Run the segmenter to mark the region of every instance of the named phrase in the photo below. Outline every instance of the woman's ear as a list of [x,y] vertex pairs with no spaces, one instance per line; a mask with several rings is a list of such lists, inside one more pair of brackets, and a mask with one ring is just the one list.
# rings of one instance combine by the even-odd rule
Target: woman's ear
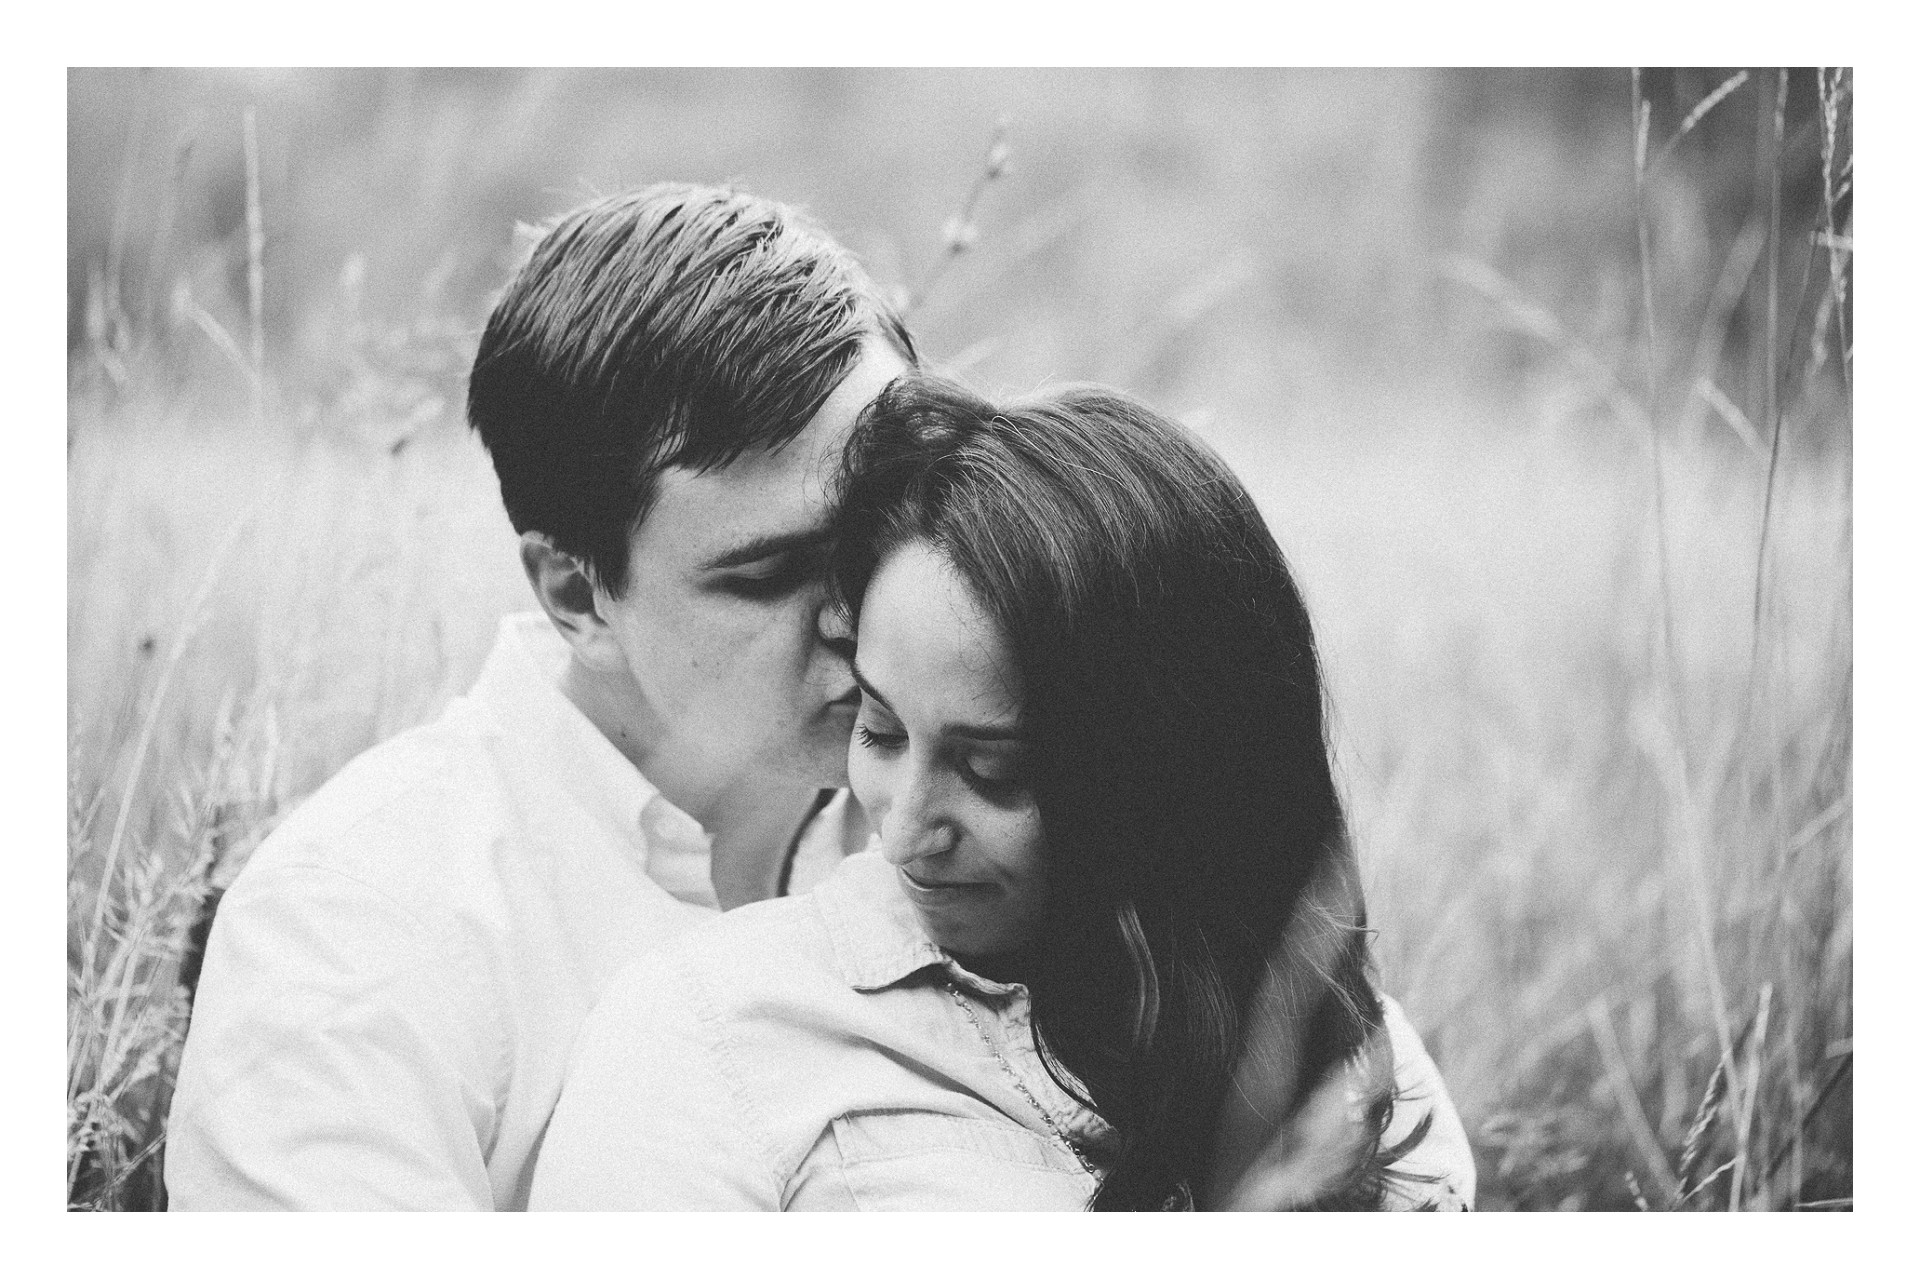
[[558,549],[546,535],[534,532],[522,533],[520,551],[524,569],[537,601],[582,662],[593,670],[610,671],[624,668],[625,659],[606,620],[591,569],[579,557]]

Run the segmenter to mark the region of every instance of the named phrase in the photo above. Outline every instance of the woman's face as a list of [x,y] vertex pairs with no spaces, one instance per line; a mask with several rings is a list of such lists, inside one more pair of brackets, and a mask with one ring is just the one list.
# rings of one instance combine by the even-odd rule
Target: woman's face
[[1021,691],[1002,635],[943,555],[927,543],[916,541],[890,554],[872,580],[861,609],[855,675],[864,695],[850,746],[848,771],[852,789],[878,829],[884,850],[932,940],[960,956],[992,956],[1017,948],[1031,939],[1045,896],[1041,821],[1027,779],[1026,749],[1020,733]]

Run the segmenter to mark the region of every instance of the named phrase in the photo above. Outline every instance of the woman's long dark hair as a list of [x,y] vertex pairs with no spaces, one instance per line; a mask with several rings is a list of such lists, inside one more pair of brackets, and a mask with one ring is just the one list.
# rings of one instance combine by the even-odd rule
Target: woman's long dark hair
[[[837,595],[854,612],[883,558],[908,542],[928,541],[947,557],[1003,632],[1024,688],[1023,727],[1046,845],[1047,902],[1038,938],[1024,957],[1037,1042],[1057,1081],[1097,1111],[1119,1134],[1092,1208],[1159,1208],[1185,1191],[1204,1194],[1214,1165],[1213,1135],[1245,1043],[1250,1005],[1273,986],[1272,962],[1317,885],[1346,885],[1351,913],[1313,973],[1281,975],[1300,1029],[1290,1104],[1297,1107],[1313,1083],[1356,1054],[1381,1024],[1381,1005],[1370,981],[1342,812],[1324,740],[1322,680],[1307,612],[1284,559],[1247,492],[1222,461],[1179,426],[1119,393],[1090,387],[997,406],[946,380],[914,375],[896,382],[866,411],[849,445],[833,574]],[[1378,1196],[1377,1175],[1369,1188],[1352,1182],[1325,1206],[1357,1206]],[[1384,1103],[1371,1114],[1375,1144],[1386,1119]]]

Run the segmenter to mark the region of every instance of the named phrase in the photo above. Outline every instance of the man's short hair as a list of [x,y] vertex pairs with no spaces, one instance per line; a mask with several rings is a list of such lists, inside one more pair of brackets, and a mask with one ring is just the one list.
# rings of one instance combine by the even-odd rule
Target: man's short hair
[[799,434],[850,370],[866,336],[883,336],[912,364],[915,350],[903,324],[850,254],[794,209],[737,191],[685,184],[661,184],[591,202],[565,215],[546,233],[493,308],[469,380],[468,417],[492,456],[506,510],[517,532],[537,531],[586,563],[598,584],[617,596],[627,584],[629,541],[652,503],[657,475],[672,465],[700,471],[729,464],[749,450],[776,447]]

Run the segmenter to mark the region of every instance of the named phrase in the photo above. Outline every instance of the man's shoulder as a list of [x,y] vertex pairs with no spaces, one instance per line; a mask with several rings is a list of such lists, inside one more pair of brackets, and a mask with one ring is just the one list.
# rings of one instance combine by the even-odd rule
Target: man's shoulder
[[485,846],[510,824],[512,807],[505,780],[486,747],[487,726],[471,707],[457,701],[440,718],[407,730],[355,757],[286,816],[253,854],[235,884],[275,871],[303,867],[332,871],[379,886],[408,878],[409,867],[445,874],[450,853],[461,848]]

